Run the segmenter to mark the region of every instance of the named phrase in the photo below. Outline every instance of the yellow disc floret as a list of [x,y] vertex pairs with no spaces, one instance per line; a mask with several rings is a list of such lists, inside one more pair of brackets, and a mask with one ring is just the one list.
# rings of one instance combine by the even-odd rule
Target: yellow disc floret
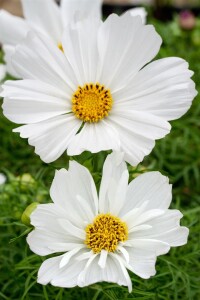
[[58,48],[63,52],[64,52],[63,48],[62,43],[58,43]]
[[100,250],[105,250],[109,252],[114,252],[117,248],[119,242],[123,242],[127,240],[128,238],[128,228],[125,222],[122,222],[119,218],[108,213],[109,214],[99,214],[94,220],[93,224],[89,224],[85,229],[86,233],[86,238],[85,243],[87,247],[92,249],[94,253],[98,253],[102,251]]
[[79,86],[77,90],[74,94],[72,100],[72,110],[77,118],[81,119],[85,122],[97,122],[107,116],[112,107],[112,102],[113,102],[111,94],[109,89],[106,89],[103,85],[90,83],[89,84],[85,84],[83,87]]

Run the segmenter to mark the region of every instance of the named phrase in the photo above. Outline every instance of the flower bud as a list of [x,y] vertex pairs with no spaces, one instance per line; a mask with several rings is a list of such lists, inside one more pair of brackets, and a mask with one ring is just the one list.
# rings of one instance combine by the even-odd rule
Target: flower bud
[[187,10],[185,10],[181,12],[179,16],[179,24],[182,29],[187,30],[191,30],[195,27],[196,23],[196,20],[194,15],[191,11]]
[[30,227],[31,225],[30,221],[30,217],[31,213],[35,210],[38,204],[37,202],[34,202],[30,204],[24,211],[21,217],[21,220],[23,224]]

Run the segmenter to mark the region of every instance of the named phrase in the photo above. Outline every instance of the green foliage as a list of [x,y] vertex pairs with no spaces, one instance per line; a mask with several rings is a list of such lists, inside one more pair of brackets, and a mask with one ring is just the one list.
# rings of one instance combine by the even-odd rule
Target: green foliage
[[[156,269],[158,274],[149,280],[143,280],[132,273],[133,291],[130,295],[126,288],[107,283],[99,283],[86,288],[63,289],[52,287],[51,285],[43,286],[36,283],[38,269],[44,259],[33,254],[28,248],[25,238],[27,227],[20,222],[21,214],[28,205],[34,202],[43,203],[50,201],[49,194],[49,188],[54,175],[54,171],[64,166],[68,167],[69,159],[65,154],[57,161],[49,165],[42,162],[34,153],[34,149],[27,145],[27,140],[20,139],[18,135],[10,132],[16,126],[0,115],[1,142],[0,147],[1,159],[0,172],[4,172],[7,176],[7,183],[0,187],[0,224],[1,230],[0,271],[0,299],[11,300],[32,300],[36,299],[55,300],[75,300],[79,299],[100,300],[124,300],[128,299],[147,300],[200,300],[199,272],[200,268],[200,241],[199,237],[200,227],[199,217],[200,211],[199,205],[200,201],[200,128],[199,118],[200,112],[199,96],[197,96],[189,112],[179,120],[172,122],[172,131],[167,137],[157,142],[154,150],[136,169],[129,167],[131,180],[139,173],[149,170],[158,170],[167,175],[174,186],[173,192],[174,196],[172,206],[182,211],[184,215],[182,224],[190,228],[190,232],[188,244],[182,247],[171,249],[169,254],[158,258]],[[185,59],[189,62],[190,67],[195,73],[194,79],[197,83],[197,88],[200,92],[200,47],[196,33],[200,26],[191,32],[184,32],[179,28],[175,19],[172,23],[163,24],[155,20],[151,20],[162,37],[164,42],[158,57],[179,56]],[[103,153],[92,155],[86,151],[78,158],[80,162],[89,168],[93,175],[98,187],[100,182],[102,166],[107,153]]]

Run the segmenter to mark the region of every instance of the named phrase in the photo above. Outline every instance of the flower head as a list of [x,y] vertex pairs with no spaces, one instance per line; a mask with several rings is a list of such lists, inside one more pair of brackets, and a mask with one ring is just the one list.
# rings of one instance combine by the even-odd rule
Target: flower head
[[102,0],[61,0],[60,8],[55,2],[55,0],[22,0],[22,8],[25,19],[14,16],[4,10],[0,10],[0,41],[3,45],[8,72],[15,77],[20,77],[20,76],[13,67],[11,59],[15,49],[15,46],[21,42],[26,36],[28,31],[31,30],[48,38],[57,46],[61,45],[61,39],[64,29],[67,24],[75,19],[81,19],[86,17],[91,14],[99,18],[101,17],[101,8]]
[[38,282],[42,284],[50,283],[55,286],[63,287],[84,286],[98,282],[104,281],[117,283],[128,287],[131,292],[132,284],[127,269],[143,278],[148,278],[156,273],[155,269],[156,257],[168,252],[171,247],[183,245],[187,242],[188,229],[179,225],[179,221],[182,215],[179,211],[168,209],[171,202],[171,188],[166,177],[162,176],[159,172],[151,172],[140,175],[128,185],[129,175],[123,158],[123,154],[114,152],[107,157],[103,169],[103,174],[98,197],[93,178],[87,169],[74,161],[70,161],[69,171],[62,169],[56,172],[50,191],[51,197],[54,203],[38,205],[31,215],[31,223],[35,228],[28,236],[27,241],[32,251],[43,256],[59,252],[64,254],[45,260],[38,271]]
[[191,30],[195,27],[196,23],[196,19],[194,13],[193,15],[192,11],[188,10],[183,10],[185,11],[181,11],[179,15],[179,19],[178,19],[180,27],[185,30]]
[[188,110],[196,93],[194,83],[190,78],[194,72],[188,71],[188,64],[182,59],[173,57],[158,60],[146,65],[157,53],[161,44],[161,38],[155,31],[153,26],[142,24],[141,17],[133,17],[129,12],[119,17],[113,13],[104,23],[97,18],[88,18],[75,24],[69,24],[65,31],[62,41],[63,52],[46,38],[41,39],[30,32],[23,44],[17,46],[12,61],[17,71],[25,80],[13,81],[7,81],[3,86],[3,91],[1,95],[5,97],[3,107],[4,115],[13,122],[26,125],[13,130],[20,133],[21,137],[28,138],[29,144],[35,147],[35,152],[47,163],[54,161],[66,150],[69,155],[78,155],[87,150],[93,153],[110,149],[125,152],[125,158],[131,165],[136,165],[143,160],[144,156],[150,153],[155,144],[155,140],[164,137],[170,130],[169,120],[177,119]]

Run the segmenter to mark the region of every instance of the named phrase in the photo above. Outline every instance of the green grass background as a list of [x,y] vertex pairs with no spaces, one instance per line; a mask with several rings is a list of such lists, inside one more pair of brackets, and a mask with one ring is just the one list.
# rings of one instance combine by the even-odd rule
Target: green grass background
[[[7,183],[0,187],[0,299],[19,300],[43,299],[48,300],[74,300],[81,299],[94,300],[107,299],[116,300],[135,299],[140,300],[149,299],[155,300],[159,299],[168,300],[200,300],[200,210],[200,96],[197,96],[189,112],[179,120],[172,122],[172,132],[163,139],[157,142],[153,151],[136,169],[130,168],[130,179],[145,170],[158,170],[169,177],[173,187],[173,203],[170,207],[180,209],[184,215],[181,223],[190,229],[188,244],[184,246],[171,249],[170,253],[157,259],[157,275],[148,280],[144,280],[131,273],[133,285],[133,291],[130,295],[126,288],[107,283],[99,283],[86,288],[63,289],[52,287],[51,285],[43,286],[36,283],[37,271],[41,263],[44,259],[33,254],[27,246],[24,233],[27,229],[20,221],[21,215],[27,205],[35,201],[45,203],[50,201],[49,192],[55,169],[68,166],[68,159],[65,154],[57,161],[49,165],[43,163],[34,153],[34,149],[27,144],[27,140],[20,139],[18,135],[10,131],[17,126],[4,118],[1,111],[0,116],[0,172],[4,172],[8,178]],[[194,79],[200,92],[200,20],[195,30],[188,32],[184,31],[179,28],[175,18],[173,22],[164,24],[150,18],[149,23],[153,23],[163,39],[163,44],[158,57],[178,56],[188,60],[191,69],[195,72]],[[79,161],[90,169],[98,186],[101,178],[101,170],[106,153],[102,153],[91,156],[91,153],[85,153],[79,157]],[[22,235],[19,239],[11,240]],[[1,52],[1,61],[3,56]]]

